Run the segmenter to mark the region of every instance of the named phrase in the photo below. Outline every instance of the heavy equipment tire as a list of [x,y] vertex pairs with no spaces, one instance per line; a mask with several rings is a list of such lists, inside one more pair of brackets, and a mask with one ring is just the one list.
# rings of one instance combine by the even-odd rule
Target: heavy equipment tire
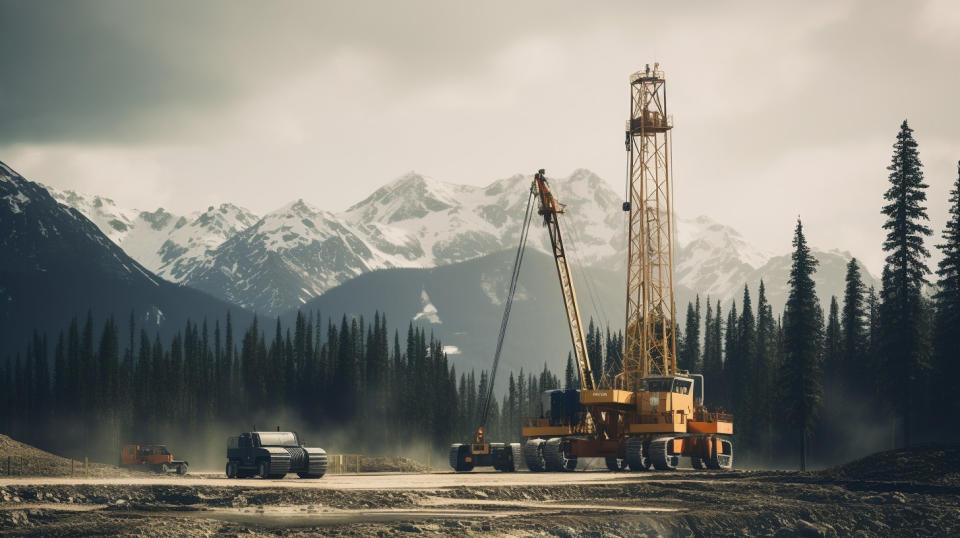
[[669,470],[675,470],[679,462],[679,456],[671,452],[673,437],[660,437],[650,442],[649,449],[650,459],[655,469],[662,471]]
[[187,474],[188,466],[186,463],[179,463],[176,470],[177,474],[182,476]]
[[463,445],[455,443],[451,445],[449,452],[449,464],[452,469],[456,471],[459,452],[459,447]]
[[538,438],[527,441],[523,449],[525,462],[529,470],[533,472],[542,472],[546,470],[546,464],[543,452],[543,446],[545,442],[543,439]]
[[715,470],[728,470],[732,469],[733,461],[733,445],[731,440],[721,439],[721,446],[723,452],[719,454],[715,453],[711,457],[707,462],[707,468]]
[[626,459],[622,458],[610,457],[606,457],[605,460],[606,466],[610,471],[617,472],[622,472],[628,470],[628,464]]
[[522,459],[520,443],[506,443],[504,444],[499,444],[500,453],[499,456],[494,458],[494,465],[496,469],[502,472],[513,472],[517,471],[521,457]]
[[269,462],[261,460],[258,464],[257,469],[257,474],[261,479],[265,479],[270,478],[269,469]]
[[[455,469],[458,472],[469,472],[473,470],[475,465],[475,460],[472,453],[471,445],[467,444],[463,444],[458,449],[457,461]],[[466,460],[470,457],[470,461]]]
[[504,471],[504,467],[506,464],[506,459],[504,451],[505,443],[489,443],[488,448],[489,452],[488,456],[491,466],[497,471]]
[[514,472],[518,470],[520,466],[520,462],[522,459],[522,451],[520,443],[510,443],[506,445],[506,449],[510,456],[510,464],[508,468],[504,469],[504,472]]
[[627,440],[625,447],[626,457],[625,459],[630,471],[639,471],[648,470],[651,465],[649,454],[649,442],[642,438],[633,437]]
[[160,465],[160,472],[165,474],[169,472],[170,472],[170,467],[165,463]]
[[239,474],[238,466],[237,462],[233,461],[228,461],[226,465],[225,472],[227,478],[232,479],[238,478]]
[[563,438],[555,437],[546,441],[543,451],[546,462],[546,467],[548,471],[568,472],[575,470],[577,463],[577,457],[568,453],[569,448],[565,444]]

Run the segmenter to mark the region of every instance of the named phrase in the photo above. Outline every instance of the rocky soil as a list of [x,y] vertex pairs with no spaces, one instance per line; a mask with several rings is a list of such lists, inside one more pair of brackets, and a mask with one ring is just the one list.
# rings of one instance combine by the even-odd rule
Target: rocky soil
[[345,479],[368,484],[374,477],[339,477],[335,488],[327,478],[305,483],[294,478],[276,481],[242,480],[228,486],[222,481],[209,485],[167,479],[145,484],[117,479],[87,483],[77,480],[0,480],[0,535],[276,535],[291,536],[324,534],[350,536],[394,534],[438,536],[510,535],[523,536],[960,536],[960,486],[952,469],[958,464],[955,445],[878,454],[828,471],[806,473],[779,471],[636,473],[580,472],[597,480],[553,485],[542,474],[518,473],[498,485],[482,485],[503,474],[390,475],[402,486],[404,476],[442,479],[446,487],[394,487],[379,489],[346,486]]
[[132,476],[141,474],[112,465],[89,462],[85,473],[84,462],[61,457],[13,439],[0,433],[0,477],[13,476],[37,476],[58,477],[79,476],[102,477],[111,477]]

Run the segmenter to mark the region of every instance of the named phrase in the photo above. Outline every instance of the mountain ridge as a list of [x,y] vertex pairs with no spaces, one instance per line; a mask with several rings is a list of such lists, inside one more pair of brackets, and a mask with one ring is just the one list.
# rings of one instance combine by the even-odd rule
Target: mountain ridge
[[[271,316],[287,311],[357,276],[376,269],[437,267],[473,259],[516,246],[531,175],[515,174],[482,186],[460,185],[409,172],[385,184],[344,211],[334,212],[317,208],[300,198],[260,217],[230,204],[236,211],[235,221],[245,218],[249,225],[231,229],[222,225],[198,247],[188,250],[189,233],[200,233],[184,224],[202,219],[213,207],[191,220],[160,209],[149,212],[119,209],[108,197],[86,198],[70,191],[60,197],[83,211],[104,213],[95,220],[102,227],[115,227],[117,221],[128,226],[127,236],[144,238],[138,248],[126,240],[133,256],[165,278],[197,288],[234,303]],[[764,274],[771,281],[784,277],[781,264],[764,268],[777,256],[751,245],[741,233],[706,216],[676,219],[675,282],[680,297],[696,292],[725,300],[740,297],[744,283],[755,282]],[[625,224],[619,195],[601,177],[582,167],[566,178],[551,179],[552,189],[568,209],[562,218],[569,249],[576,266],[624,269]],[[550,252],[547,235],[533,233],[528,244],[541,252]],[[160,231],[134,233],[139,226]]]
[[132,316],[138,328],[146,328],[151,337],[158,334],[168,336],[181,329],[189,318],[198,323],[206,319],[214,322],[230,312],[241,327],[253,317],[241,309],[194,289],[174,284],[159,277],[130,256],[78,210],[59,203],[42,186],[26,179],[4,163],[0,163],[0,251],[5,253],[0,258],[0,358],[23,351],[33,329],[52,338],[67,327],[72,317],[90,313],[99,327],[108,316],[116,316],[121,326],[126,326],[127,316]]

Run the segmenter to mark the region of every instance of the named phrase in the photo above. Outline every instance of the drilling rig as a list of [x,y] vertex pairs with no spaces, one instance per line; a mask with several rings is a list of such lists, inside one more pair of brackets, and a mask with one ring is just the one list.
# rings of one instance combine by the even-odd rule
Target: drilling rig
[[670,142],[673,120],[667,113],[666,82],[658,63],[630,75],[630,115],[625,128],[625,148],[628,154],[628,199],[622,209],[629,214],[623,371],[613,376],[601,376],[602,387],[594,380],[584,343],[582,323],[557,217],[566,211],[550,191],[542,171],[533,182],[539,198],[539,211],[549,232],[580,377],[580,391],[552,391],[543,397],[542,416],[524,419],[522,435],[527,438],[522,453],[530,471],[571,471],[581,457],[603,457],[609,470],[675,470],[681,456],[689,457],[693,468],[731,469],[733,458],[733,416],[708,411],[703,405],[704,383],[703,376],[677,370],[673,282],[673,221]]

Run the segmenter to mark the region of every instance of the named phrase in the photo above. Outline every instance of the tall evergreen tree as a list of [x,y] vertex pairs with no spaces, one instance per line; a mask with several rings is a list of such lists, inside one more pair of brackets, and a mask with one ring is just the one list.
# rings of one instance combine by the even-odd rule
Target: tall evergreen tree
[[594,379],[598,384],[602,380],[604,375],[603,366],[603,341],[602,334],[596,326],[591,318],[588,325],[588,330],[585,336],[586,340],[585,344],[587,353]]
[[682,347],[679,354],[678,367],[681,370],[686,370],[692,372],[700,372],[701,366],[700,329],[701,318],[699,294],[695,299],[695,307],[693,303],[688,303],[685,326],[682,341]]
[[[604,347],[604,371],[611,382],[616,376],[622,372],[623,361],[622,363],[623,344],[622,331],[612,334],[608,326],[606,332],[606,339]],[[579,379],[577,385],[579,387]]]
[[719,300],[717,303],[715,316],[708,296],[705,323],[705,332],[703,369],[705,389],[705,400],[714,407],[724,407],[724,400],[723,367],[721,333],[721,314]]
[[867,329],[866,356],[864,360],[869,376],[865,388],[869,396],[875,397],[879,394],[880,382],[879,364],[881,335],[880,314],[880,301],[875,289],[872,284],[868,290],[865,297],[867,321]]
[[758,289],[757,310],[756,351],[754,360],[751,385],[754,391],[753,412],[755,419],[755,427],[757,450],[761,458],[769,461],[772,457],[775,416],[774,398],[776,394],[775,381],[777,346],[777,323],[773,316],[771,307],[767,301],[764,281],[761,279]]
[[841,367],[842,348],[841,329],[839,315],[839,307],[835,296],[831,296],[831,300],[826,327],[823,354],[823,365],[824,377],[828,385],[836,386],[836,380],[840,377]]
[[799,444],[800,468],[806,470],[807,447],[808,437],[813,431],[822,402],[820,351],[822,339],[822,315],[816,294],[813,278],[818,262],[811,254],[803,233],[802,224],[798,218],[793,244],[792,264],[789,281],[790,290],[784,316],[784,363],[782,367],[782,406],[787,422],[797,433]]
[[865,360],[868,345],[867,338],[867,314],[864,309],[864,300],[865,290],[857,259],[852,257],[846,268],[845,280],[844,301],[840,322],[841,350],[839,361],[839,377],[840,387],[844,390],[850,390],[861,391],[860,384],[856,381],[859,373],[867,372],[869,367]]
[[937,270],[936,315],[934,325],[934,353],[935,378],[941,381],[937,386],[937,408],[942,409],[949,416],[956,416],[960,410],[960,397],[950,382],[945,384],[942,380],[956,380],[960,375],[960,319],[960,162],[958,162],[958,177],[951,192],[948,221],[942,235],[943,242],[937,245],[943,255]]
[[890,187],[883,196],[887,203],[881,210],[887,218],[883,228],[888,231],[882,247],[887,254],[886,263],[890,270],[890,279],[887,292],[883,298],[885,303],[883,324],[886,341],[882,355],[884,363],[881,369],[884,383],[895,409],[902,419],[902,439],[905,446],[910,444],[918,378],[926,364],[922,328],[919,323],[922,318],[921,286],[925,283],[929,270],[925,263],[930,254],[924,246],[924,237],[933,233],[924,223],[928,218],[924,205],[927,185],[923,181],[923,172],[912,130],[904,119],[898,134],[891,163],[888,167]]
[[751,383],[754,369],[753,364],[756,359],[756,319],[754,315],[749,289],[745,284],[743,293],[742,312],[737,322],[737,349],[731,369],[732,406],[735,416],[739,417],[741,439],[746,439],[750,447],[754,444],[756,425],[756,410],[754,406],[755,386]]
[[[565,376],[564,389],[574,389],[579,387],[578,370],[574,365],[572,354],[572,352],[568,352],[568,355],[565,372]],[[511,383],[513,382],[511,375]]]
[[723,371],[722,376],[724,391],[724,407],[735,413],[734,401],[739,395],[739,388],[735,387],[737,376],[739,372],[739,333],[738,329],[739,321],[736,305],[736,301],[732,301],[726,324],[726,329],[723,334],[724,350]]

